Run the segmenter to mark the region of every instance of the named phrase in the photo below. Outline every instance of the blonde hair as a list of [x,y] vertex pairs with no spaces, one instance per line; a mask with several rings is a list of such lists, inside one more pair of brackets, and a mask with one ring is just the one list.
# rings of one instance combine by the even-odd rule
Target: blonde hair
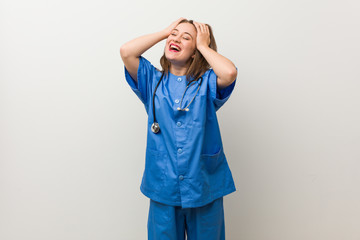
[[[186,78],[189,82],[190,78],[192,78],[196,79],[200,77],[209,69],[210,69],[210,65],[202,55],[198,49],[196,49],[194,58],[189,59],[191,62],[189,67],[186,73]],[[170,63],[166,57],[164,51],[164,53],[160,60],[160,63],[163,70],[162,71],[167,75],[169,71],[171,63]],[[210,25],[206,24],[208,26],[210,35],[210,42],[209,47],[215,51],[217,51],[217,47],[213,33],[212,29]],[[185,19],[178,24],[185,23],[189,23],[193,25],[195,27],[193,20],[189,20]]]

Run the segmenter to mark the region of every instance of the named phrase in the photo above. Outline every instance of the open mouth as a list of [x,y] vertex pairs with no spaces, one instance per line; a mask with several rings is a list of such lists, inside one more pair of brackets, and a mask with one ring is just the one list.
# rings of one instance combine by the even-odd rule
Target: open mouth
[[180,52],[181,50],[181,49],[178,45],[174,44],[170,44],[169,49],[169,51],[176,52]]

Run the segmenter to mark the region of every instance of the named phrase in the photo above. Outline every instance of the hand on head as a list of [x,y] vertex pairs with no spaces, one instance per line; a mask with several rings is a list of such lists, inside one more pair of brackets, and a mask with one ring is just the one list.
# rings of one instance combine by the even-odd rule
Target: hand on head
[[193,21],[196,28],[197,32],[196,44],[197,48],[204,46],[208,47],[210,43],[210,33],[209,28],[206,24]]
[[170,35],[171,31],[183,20],[186,19],[182,17],[180,18],[171,24],[166,28],[163,30],[168,34],[166,35]]

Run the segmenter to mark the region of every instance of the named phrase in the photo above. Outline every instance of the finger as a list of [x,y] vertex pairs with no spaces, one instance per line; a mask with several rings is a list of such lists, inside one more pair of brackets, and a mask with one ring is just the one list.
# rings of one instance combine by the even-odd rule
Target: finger
[[200,26],[202,32],[203,32],[207,31],[205,29],[205,24],[201,23]]
[[201,23],[197,22],[197,25],[200,31],[202,31]]
[[209,33],[209,27],[206,23],[205,25],[205,29],[206,33]]
[[178,22],[182,22],[180,21],[185,20],[187,19],[182,17],[178,19]]
[[202,30],[202,23],[196,22],[196,25],[201,32]]
[[173,23],[173,28],[175,28],[181,21],[185,19],[185,18],[182,17],[180,18]]
[[176,21],[179,22],[184,19],[186,18],[181,17]]
[[198,22],[194,22],[194,24],[196,28],[197,32],[200,32],[201,30]]

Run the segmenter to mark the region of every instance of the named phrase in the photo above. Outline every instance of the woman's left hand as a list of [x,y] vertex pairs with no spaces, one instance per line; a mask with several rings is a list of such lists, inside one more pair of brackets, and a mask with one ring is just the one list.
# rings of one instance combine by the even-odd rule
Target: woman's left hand
[[196,26],[197,33],[196,44],[197,48],[204,46],[209,47],[210,41],[210,34],[208,26],[206,24],[197,22],[194,22],[195,28]]

